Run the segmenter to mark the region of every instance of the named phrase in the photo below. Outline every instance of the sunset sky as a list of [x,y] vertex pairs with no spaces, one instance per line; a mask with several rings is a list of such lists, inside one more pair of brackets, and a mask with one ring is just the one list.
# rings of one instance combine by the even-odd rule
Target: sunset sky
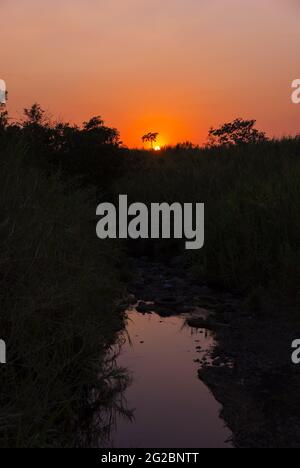
[[0,78],[6,80],[9,92],[8,110],[13,117],[20,118],[22,109],[37,101],[54,116],[77,124],[94,115],[101,114],[106,123],[119,129],[124,143],[130,146],[142,146],[141,136],[148,131],[160,132],[159,145],[172,144],[186,140],[201,144],[205,139],[209,128],[238,117],[256,118],[259,126],[271,136],[300,133],[300,107],[291,103],[291,82],[300,76],[300,0],[21,0],[0,0],[0,55],[1,59]]

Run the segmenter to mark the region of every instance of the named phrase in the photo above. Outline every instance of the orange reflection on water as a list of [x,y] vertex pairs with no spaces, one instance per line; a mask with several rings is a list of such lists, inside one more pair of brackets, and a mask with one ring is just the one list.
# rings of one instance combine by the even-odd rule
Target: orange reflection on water
[[136,312],[130,312],[127,329],[129,338],[123,348],[118,361],[119,365],[128,369],[132,374],[133,382],[126,392],[129,408],[135,408],[134,421],[130,422],[121,418],[117,421],[117,426],[112,436],[111,446],[118,448],[178,448],[182,447],[191,448],[230,447],[226,442],[230,435],[219,415],[220,407],[208,389],[198,378],[197,371],[200,365],[194,361],[203,355],[198,349],[200,345],[202,350],[206,350],[212,346],[214,341],[210,334],[201,330],[196,331],[187,326],[183,317],[162,318],[155,314],[143,315]]

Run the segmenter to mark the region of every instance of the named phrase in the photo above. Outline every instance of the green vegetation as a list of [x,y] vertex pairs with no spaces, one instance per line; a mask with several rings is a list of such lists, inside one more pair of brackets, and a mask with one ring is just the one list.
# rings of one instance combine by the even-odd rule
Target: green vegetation
[[[123,320],[116,308],[123,294],[119,273],[122,254],[118,245],[98,243],[95,234],[94,211],[96,196],[90,191],[77,190],[61,182],[57,176],[46,177],[41,171],[28,165],[27,159],[31,156],[24,150],[24,144],[0,149],[0,230],[1,246],[0,261],[1,313],[0,320],[1,338],[7,342],[8,365],[1,366],[0,413],[0,447],[62,447],[78,445],[80,416],[84,416],[84,423],[88,424],[87,416],[93,406],[104,417],[98,421],[97,436],[100,441],[109,429],[107,413],[123,410],[121,394],[128,382],[125,371],[117,369],[113,358],[108,359],[108,349],[116,338],[115,334],[123,326]],[[101,393],[100,400],[94,396]]]
[[147,152],[136,154],[136,169],[134,175],[124,177],[117,185],[116,193],[128,193],[131,200],[137,200],[143,202],[206,202],[206,242],[204,250],[186,253],[187,265],[199,279],[207,281],[218,286],[237,289],[246,294],[271,291],[292,301],[299,299],[300,253],[300,219],[300,140],[296,138],[279,141],[264,141],[258,144],[246,144],[205,149],[196,148],[186,145],[180,145],[175,148],[167,148],[158,155]]
[[[95,209],[99,202],[113,200],[120,194],[128,194],[130,201],[149,202],[206,202],[206,244],[202,251],[186,252],[178,242],[156,242],[154,251],[172,256],[182,254],[187,268],[198,278],[219,287],[232,288],[254,300],[268,297],[293,304],[299,301],[300,251],[300,138],[268,141],[264,134],[256,130],[254,121],[238,120],[210,132],[209,147],[200,149],[187,142],[158,152],[130,150],[123,147],[117,130],[106,127],[100,117],[94,117],[80,127],[48,120],[38,104],[30,109],[25,110],[24,122],[10,125],[7,113],[0,114],[0,234],[1,338],[6,340],[8,347],[8,365],[1,366],[0,413],[0,445],[4,447],[26,446],[35,447],[71,446],[90,443],[86,438],[88,432],[101,441],[110,429],[111,412],[120,411],[130,416],[123,407],[122,393],[128,382],[126,371],[116,368],[114,356],[109,351],[123,325],[123,316],[117,309],[126,289],[128,259],[118,243],[99,241],[96,237]],[[134,242],[134,252],[149,255],[153,254],[152,241]],[[94,409],[99,417],[95,430],[79,434],[78,427],[88,426]]]

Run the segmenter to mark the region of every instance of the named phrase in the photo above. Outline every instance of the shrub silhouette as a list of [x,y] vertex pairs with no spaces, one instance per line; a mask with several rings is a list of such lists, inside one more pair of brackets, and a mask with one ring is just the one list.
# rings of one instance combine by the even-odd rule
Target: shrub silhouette
[[220,146],[227,146],[245,144],[255,144],[260,143],[267,140],[266,134],[260,131],[255,128],[256,120],[246,120],[239,118],[232,122],[223,124],[220,128],[217,129],[211,128],[209,132],[208,145],[209,147]]
[[28,149],[27,156],[31,164],[45,171],[49,174],[60,171],[65,179],[72,179],[76,178],[81,186],[93,185],[100,191],[107,191],[122,169],[124,159],[121,155],[121,142],[119,133],[117,129],[106,126],[100,116],[96,116],[79,126],[61,122],[52,122],[40,105],[36,103],[29,108],[24,109],[24,117],[22,121],[13,125],[9,125],[8,114],[4,111],[0,117],[0,135],[2,131],[1,144],[5,146],[8,142],[20,141]]

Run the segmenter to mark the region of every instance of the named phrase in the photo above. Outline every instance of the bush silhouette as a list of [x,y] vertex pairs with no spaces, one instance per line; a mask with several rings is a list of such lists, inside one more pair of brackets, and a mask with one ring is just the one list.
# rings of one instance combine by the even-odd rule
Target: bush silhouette
[[266,134],[260,131],[255,128],[256,120],[246,120],[239,118],[230,123],[226,123],[217,129],[211,128],[209,132],[208,146],[212,147],[217,146],[227,146],[245,144],[255,144],[260,143],[267,140]]

